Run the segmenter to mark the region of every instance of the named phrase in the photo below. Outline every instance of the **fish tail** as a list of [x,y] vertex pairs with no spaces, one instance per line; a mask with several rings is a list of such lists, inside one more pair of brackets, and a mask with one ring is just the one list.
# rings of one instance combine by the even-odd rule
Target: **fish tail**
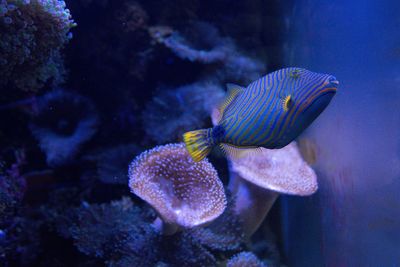
[[187,132],[183,134],[183,139],[187,149],[189,153],[195,162],[201,161],[203,159],[210,153],[214,145],[215,145],[213,141],[212,134],[212,128],[208,128],[210,129],[204,129],[193,131]]

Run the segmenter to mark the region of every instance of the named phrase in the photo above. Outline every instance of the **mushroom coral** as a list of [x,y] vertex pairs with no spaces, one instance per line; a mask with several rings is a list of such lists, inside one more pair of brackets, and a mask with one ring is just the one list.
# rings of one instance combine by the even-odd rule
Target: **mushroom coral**
[[226,198],[223,186],[216,171],[210,162],[206,160],[195,163],[187,151],[183,143],[177,144],[168,144],[163,146],[159,146],[144,152],[134,159],[129,168],[129,184],[131,191],[152,206],[158,213],[162,220],[158,219],[153,225],[166,234],[173,234],[180,228],[190,228],[208,223],[212,221],[222,214],[226,206]]
[[74,156],[78,153],[80,146],[91,138],[97,130],[98,116],[92,103],[89,99],[71,92],[67,92],[60,90],[56,90],[45,95],[38,99],[37,108],[37,113],[33,116],[30,128],[33,135],[38,141],[41,149],[46,155],[46,161],[49,166],[58,166],[67,163],[72,160]]
[[301,196],[307,196],[312,194],[318,189],[316,174],[302,158],[295,142],[293,142],[281,149],[269,149],[261,148],[257,152],[249,151],[244,156],[236,158],[230,158],[230,169],[231,175],[228,187],[236,197],[236,212],[241,217],[246,236],[251,236],[259,226],[265,217],[280,193]]

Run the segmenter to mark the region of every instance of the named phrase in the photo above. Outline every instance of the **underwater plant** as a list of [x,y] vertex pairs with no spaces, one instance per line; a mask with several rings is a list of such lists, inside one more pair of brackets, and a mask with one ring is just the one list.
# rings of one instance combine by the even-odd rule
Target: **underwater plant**
[[58,166],[70,162],[78,152],[81,145],[89,140],[96,132],[99,119],[92,102],[88,99],[75,93],[60,90],[56,90],[46,94],[38,99],[37,108],[37,112],[33,116],[30,124],[30,128],[33,135],[38,141],[41,149],[46,155],[46,161],[49,166]]
[[0,49],[1,53],[0,62],[0,72],[3,76],[0,80],[0,90],[12,88],[17,88],[26,91],[37,91],[49,81],[54,85],[56,85],[63,81],[65,71],[61,54],[61,50],[72,36],[70,29],[76,25],[72,19],[64,1],[56,0],[0,0],[0,30],[1,34],[0,43]]
[[151,102],[147,104],[145,109],[142,114],[142,121],[147,135],[158,144],[169,142],[177,141],[181,139],[181,135],[186,131],[194,128],[204,126],[212,109],[221,101],[224,96],[224,91],[220,86],[210,83],[204,82],[200,82],[179,87],[172,90],[163,90],[153,98]]
[[223,186],[213,165],[207,161],[193,162],[184,145],[185,144],[171,144],[160,146],[144,152],[135,159],[129,167],[129,186],[134,194],[140,197],[154,208],[160,216],[154,223],[154,227],[165,234],[170,235],[183,228],[191,228],[209,223],[222,214],[226,206],[226,199]]

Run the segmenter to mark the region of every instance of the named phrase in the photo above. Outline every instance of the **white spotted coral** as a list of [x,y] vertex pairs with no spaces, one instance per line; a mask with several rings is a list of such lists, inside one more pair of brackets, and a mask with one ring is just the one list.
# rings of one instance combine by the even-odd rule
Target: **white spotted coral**
[[231,175],[229,184],[229,188],[236,197],[235,209],[237,214],[241,218],[245,234],[248,238],[255,232],[262,222],[280,193],[302,196],[312,195],[318,188],[316,174],[312,169],[302,158],[295,142],[293,142],[283,148],[279,149],[268,149],[262,148],[255,152],[249,152],[237,158],[230,158],[230,169]]
[[138,156],[131,164],[129,168],[129,175],[130,179],[129,184],[132,192],[150,204],[158,213],[165,224],[176,226],[173,228],[189,228],[205,224],[213,220],[222,214],[226,206],[226,199],[223,186],[214,167],[207,161],[194,162],[187,151],[184,144],[167,144],[169,145],[160,146],[145,152]]
[[316,174],[313,170],[302,158],[295,142],[293,142],[281,149],[267,149],[261,148],[259,152],[255,153],[249,153],[246,156],[234,159],[231,159],[231,167],[233,171],[248,181],[262,188],[268,189],[277,192],[287,194],[303,196],[311,195],[316,191],[318,187]]

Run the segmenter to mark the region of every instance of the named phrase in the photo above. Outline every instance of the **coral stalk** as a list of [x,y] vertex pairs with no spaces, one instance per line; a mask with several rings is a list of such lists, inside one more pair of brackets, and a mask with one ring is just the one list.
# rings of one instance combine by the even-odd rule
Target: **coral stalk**
[[316,191],[318,187],[315,173],[312,169],[302,158],[295,142],[292,143],[281,149],[268,149],[262,148],[256,151],[249,150],[246,154],[238,158],[230,158],[230,171],[231,175],[230,179],[229,188],[234,194],[236,198],[235,208],[236,212],[243,222],[244,231],[247,237],[250,237],[257,229],[268,213],[270,209],[280,193],[302,196],[307,196],[312,194]]
[[235,205],[234,209],[236,214],[238,214],[241,220],[245,236],[250,237],[259,227],[265,218],[278,197],[280,193],[270,190],[261,188],[247,181],[241,177],[236,172],[232,171],[230,173],[230,180],[228,186],[228,188],[235,197]]

